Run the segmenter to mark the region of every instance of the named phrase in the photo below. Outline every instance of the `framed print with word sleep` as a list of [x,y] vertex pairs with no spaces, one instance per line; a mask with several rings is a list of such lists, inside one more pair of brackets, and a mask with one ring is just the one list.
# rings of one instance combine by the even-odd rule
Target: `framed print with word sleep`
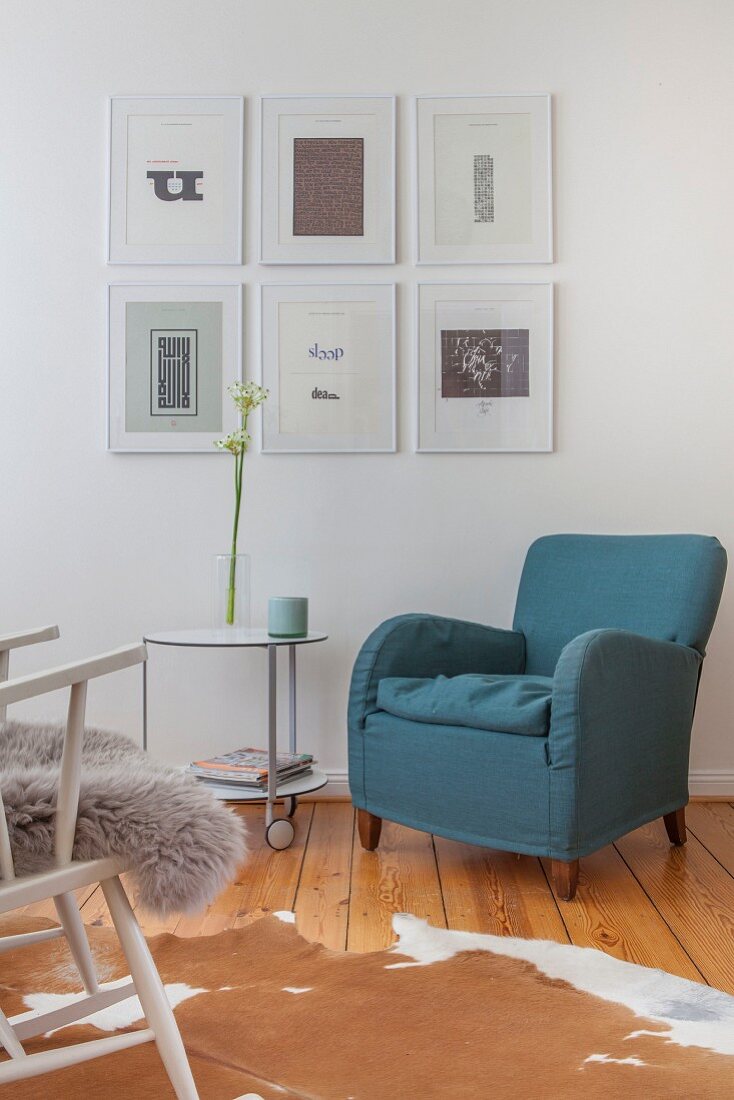
[[395,99],[391,96],[306,97],[266,96],[261,99],[261,262],[270,264],[395,263]]
[[210,97],[163,97],[136,96],[110,98],[108,263],[152,264],[240,264],[242,257],[243,98],[238,96]]
[[547,283],[507,284],[445,284],[423,283],[418,286],[418,451],[470,451],[552,451],[553,366],[552,285]]
[[497,263],[552,262],[551,135],[551,102],[548,94],[510,96],[448,97],[419,97],[416,102],[418,213],[418,263]]
[[275,285],[261,286],[262,383],[271,393],[263,408],[263,452],[391,452],[395,450],[395,288],[393,284]]
[[226,394],[227,388],[241,377],[241,286],[233,284],[113,284],[108,287],[108,449],[113,451],[217,453],[213,442],[239,427],[235,407]]

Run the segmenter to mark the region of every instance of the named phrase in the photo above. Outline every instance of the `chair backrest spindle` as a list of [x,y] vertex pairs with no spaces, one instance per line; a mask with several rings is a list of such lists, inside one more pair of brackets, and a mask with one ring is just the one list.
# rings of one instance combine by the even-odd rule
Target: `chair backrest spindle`
[[4,881],[8,881],[15,878],[14,866],[7,823],[2,797],[0,793],[0,872]]
[[[10,650],[8,649],[0,651],[0,683],[4,682],[8,679]],[[7,714],[7,706],[5,705],[0,707],[0,722],[4,722]]]
[[67,722],[61,765],[57,803],[54,852],[56,865],[64,865],[71,862],[75,835],[80,789],[82,752],[87,689],[87,681],[82,681],[71,685]]

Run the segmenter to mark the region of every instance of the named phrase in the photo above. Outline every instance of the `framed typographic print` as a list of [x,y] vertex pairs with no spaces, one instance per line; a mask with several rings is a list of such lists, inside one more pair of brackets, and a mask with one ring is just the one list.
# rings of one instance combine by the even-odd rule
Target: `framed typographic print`
[[552,285],[548,283],[441,284],[423,283],[418,286],[418,451],[552,451],[553,363]]
[[420,97],[416,99],[418,263],[497,263],[552,262],[551,135],[551,102],[548,94],[462,97]]
[[263,452],[391,452],[395,450],[395,288],[393,284],[273,285],[261,286],[262,384],[271,392],[263,408]]
[[306,97],[266,96],[261,99],[261,262],[286,264],[337,263],[395,263],[395,99],[391,96]]
[[213,442],[239,427],[234,404],[226,396],[227,388],[241,377],[241,286],[237,284],[165,285],[137,284],[113,284],[108,287],[108,449],[113,451],[217,453]]
[[108,251],[108,263],[169,264],[240,264],[242,260],[243,98],[239,96],[207,97],[163,97],[137,96],[110,99]]

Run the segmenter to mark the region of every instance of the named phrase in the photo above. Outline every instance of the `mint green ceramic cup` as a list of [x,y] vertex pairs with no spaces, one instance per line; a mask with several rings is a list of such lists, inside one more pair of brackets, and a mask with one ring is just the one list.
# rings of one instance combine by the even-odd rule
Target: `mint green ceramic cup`
[[268,604],[268,632],[270,636],[277,638],[302,638],[308,634],[308,599],[304,597],[270,597]]

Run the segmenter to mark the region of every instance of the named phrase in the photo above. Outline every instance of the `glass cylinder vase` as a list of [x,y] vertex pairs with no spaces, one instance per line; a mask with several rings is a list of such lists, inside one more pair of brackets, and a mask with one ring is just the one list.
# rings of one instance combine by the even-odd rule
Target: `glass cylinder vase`
[[216,630],[232,628],[249,629],[250,625],[250,558],[248,554],[235,554],[215,555],[213,566],[211,599],[212,621],[212,628]]

